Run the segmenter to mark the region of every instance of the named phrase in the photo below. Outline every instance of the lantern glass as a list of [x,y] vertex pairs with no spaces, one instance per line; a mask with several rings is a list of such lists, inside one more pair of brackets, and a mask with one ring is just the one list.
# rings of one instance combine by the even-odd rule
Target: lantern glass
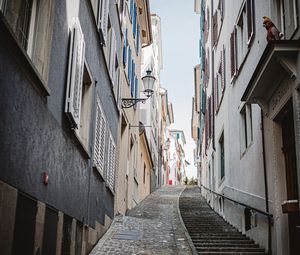
[[148,69],[146,72],[146,75],[143,77],[142,78],[143,83],[145,88],[144,93],[148,98],[151,97],[154,92],[154,86],[155,80],[156,80],[154,76],[151,75],[152,71]]

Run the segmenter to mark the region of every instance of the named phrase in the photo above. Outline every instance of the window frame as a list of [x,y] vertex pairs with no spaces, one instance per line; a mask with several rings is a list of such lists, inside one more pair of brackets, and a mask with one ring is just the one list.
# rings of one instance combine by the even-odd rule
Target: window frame
[[251,146],[253,142],[253,126],[252,109],[252,105],[250,104],[244,104],[241,106],[240,115],[240,151],[241,159]]

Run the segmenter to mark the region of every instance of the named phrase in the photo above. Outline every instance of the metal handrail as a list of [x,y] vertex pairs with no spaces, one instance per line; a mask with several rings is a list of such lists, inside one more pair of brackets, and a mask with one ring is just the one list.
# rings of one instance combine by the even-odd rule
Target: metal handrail
[[202,187],[210,192],[214,194],[230,201],[238,204],[253,211],[255,211],[269,218],[273,218],[273,215],[269,213],[253,207],[240,202],[226,196],[218,193],[214,191],[213,191],[210,189],[201,184],[200,183],[201,187]]

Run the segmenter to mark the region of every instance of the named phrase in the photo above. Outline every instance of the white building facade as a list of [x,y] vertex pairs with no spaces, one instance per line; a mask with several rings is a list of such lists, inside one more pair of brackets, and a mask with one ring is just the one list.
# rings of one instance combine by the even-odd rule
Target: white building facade
[[[161,96],[162,96],[160,88],[161,87],[160,80],[160,72],[163,68],[162,55],[161,27],[160,17],[154,14],[151,15],[152,33],[153,41],[151,45],[142,49],[142,56],[141,69],[142,75],[146,75],[147,69],[152,71],[151,75],[153,75],[156,79],[153,96],[143,104],[140,105],[140,121],[145,125],[146,129],[146,134],[150,145],[150,149],[153,162],[153,168],[151,190],[158,188],[161,184],[161,154],[162,150],[161,137]],[[140,97],[145,97],[144,92],[140,92]],[[140,91],[144,90],[142,87]]]
[[[299,1],[266,1],[244,0],[235,1],[214,0],[210,1],[195,1],[202,22],[203,40],[200,49],[201,62],[204,66],[204,77],[201,81],[206,93],[205,99],[201,98],[202,103],[205,103],[205,119],[199,123],[205,126],[201,146],[201,181],[202,193],[214,210],[221,214],[224,218],[273,254],[299,254],[300,227],[299,204],[300,142],[299,135],[299,41]],[[267,42],[266,38],[267,32],[262,23],[264,15],[270,17],[275,24],[284,35],[283,40]]]

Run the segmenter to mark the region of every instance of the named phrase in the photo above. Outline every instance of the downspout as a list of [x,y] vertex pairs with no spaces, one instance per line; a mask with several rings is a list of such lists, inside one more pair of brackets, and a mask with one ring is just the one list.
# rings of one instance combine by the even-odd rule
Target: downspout
[[[263,112],[261,109],[261,123],[262,141],[263,158],[263,162],[264,178],[265,190],[266,212],[269,213],[269,208],[268,187],[267,175],[266,164],[266,157],[265,148],[265,144],[264,123],[264,119]],[[272,254],[272,245],[271,228],[272,223],[270,217],[268,217],[268,254]]]

